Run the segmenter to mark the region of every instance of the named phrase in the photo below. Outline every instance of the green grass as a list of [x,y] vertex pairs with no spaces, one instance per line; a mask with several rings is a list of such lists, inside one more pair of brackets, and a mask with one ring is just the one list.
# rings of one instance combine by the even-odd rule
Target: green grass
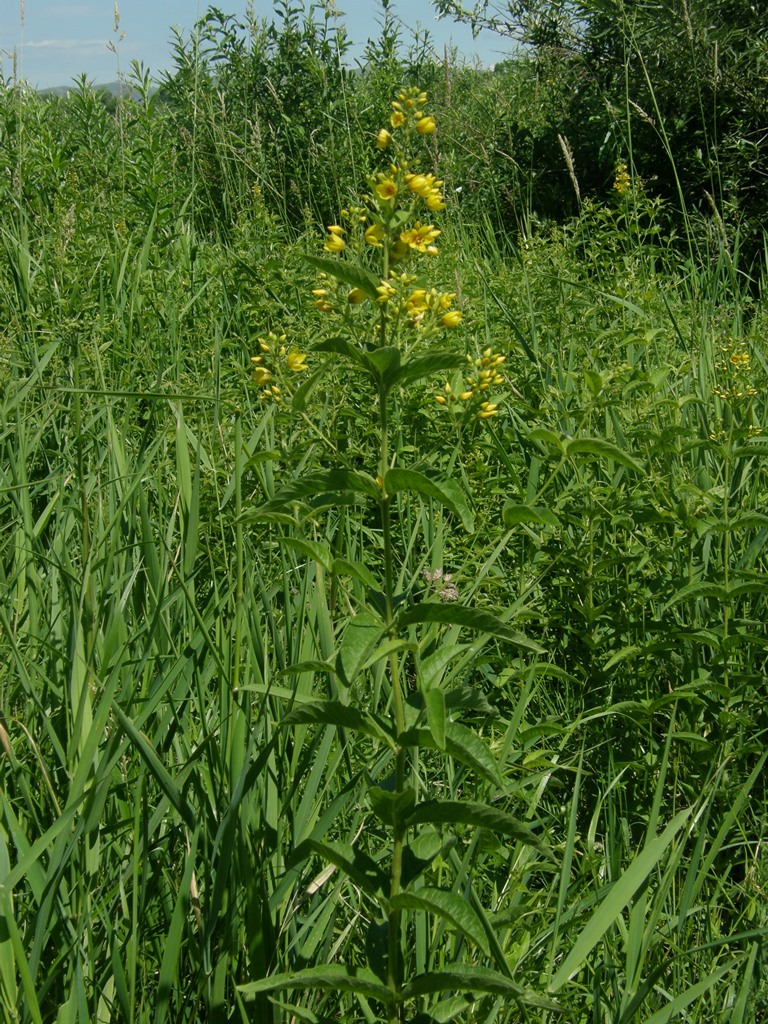
[[[377,155],[359,125],[386,115],[335,97],[330,144],[343,154],[299,224],[294,209],[276,209],[259,168],[204,103],[193,148],[175,150],[173,115],[147,95],[112,121],[85,85],[69,98],[46,101],[8,88],[1,97],[7,169],[2,202],[0,468],[0,1002],[9,1021],[376,1021],[386,1019],[379,977],[353,984],[338,972],[381,965],[388,938],[373,878],[389,876],[393,828],[375,795],[398,759],[382,731],[395,701],[393,657],[402,676],[407,728],[420,730],[401,771],[420,802],[444,800],[454,822],[408,826],[396,945],[403,962],[407,1020],[510,1022],[753,1022],[765,1015],[766,611],[766,310],[763,291],[739,265],[738,248],[714,238],[708,251],[666,245],[667,212],[636,179],[629,195],[588,199],[575,219],[507,234],[453,199],[440,219],[440,284],[459,292],[465,319],[450,341],[459,357],[491,349],[506,356],[495,418],[453,417],[435,401],[452,369],[397,392],[389,438],[400,467],[428,464],[461,485],[468,509],[422,484],[393,498],[390,554],[377,500],[279,500],[287,485],[336,468],[375,476],[380,453],[374,390],[317,346],[340,330],[313,308],[314,271],[301,255],[321,253],[323,204],[348,202]],[[301,408],[260,402],[248,362],[270,330],[327,368]],[[452,572],[464,618],[426,618],[424,570]],[[398,633],[380,647],[375,590],[390,560]],[[481,803],[517,822],[517,831],[476,827]],[[483,610],[504,621],[483,632],[465,628]],[[442,694],[419,703],[425,679]],[[510,629],[541,647],[516,647]],[[462,163],[445,137],[457,181]]]

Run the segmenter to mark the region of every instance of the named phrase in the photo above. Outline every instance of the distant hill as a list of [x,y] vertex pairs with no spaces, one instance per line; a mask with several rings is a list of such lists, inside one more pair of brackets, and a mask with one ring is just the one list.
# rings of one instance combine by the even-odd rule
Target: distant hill
[[[124,98],[137,99],[139,95],[136,89],[124,82],[116,81],[104,84],[92,84],[93,91],[99,93],[105,93],[115,98]],[[38,90],[40,95],[50,95],[65,96],[78,88],[77,83],[73,82],[71,84],[59,86]]]

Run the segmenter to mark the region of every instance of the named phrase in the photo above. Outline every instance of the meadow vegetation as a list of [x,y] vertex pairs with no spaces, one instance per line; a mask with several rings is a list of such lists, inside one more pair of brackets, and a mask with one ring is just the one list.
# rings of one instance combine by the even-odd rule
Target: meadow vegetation
[[211,7],[192,36],[176,38],[174,71],[155,89],[149,69],[135,65],[113,110],[84,77],[64,96],[41,96],[9,77],[0,92],[0,591],[0,1002],[5,1020],[27,1022],[192,1021],[645,1024],[763,1021],[768,1010],[766,801],[767,553],[766,140],[759,100],[766,48],[756,3],[609,1],[434,4],[526,44],[493,70],[469,66],[407,32],[384,1],[379,35],[350,70],[349,41],[331,3],[306,10],[285,0],[274,24],[239,20]]

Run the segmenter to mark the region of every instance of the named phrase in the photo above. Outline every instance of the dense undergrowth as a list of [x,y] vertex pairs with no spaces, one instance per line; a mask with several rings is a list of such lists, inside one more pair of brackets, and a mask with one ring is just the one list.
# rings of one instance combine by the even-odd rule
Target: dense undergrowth
[[[766,983],[766,329],[763,239],[754,189],[743,190],[735,160],[708,202],[659,106],[654,146],[633,143],[634,103],[656,94],[648,60],[640,100],[627,75],[623,113],[603,105],[619,128],[588,175],[566,132],[556,141],[575,64],[558,65],[554,46],[510,61],[493,73],[435,58],[420,38],[407,53],[387,4],[380,36],[354,75],[341,64],[347,42],[331,15],[317,20],[287,5],[277,26],[249,26],[211,10],[194,38],[177,40],[177,72],[155,92],[144,68],[112,113],[85,80],[64,97],[41,97],[10,81],[0,95],[0,1002],[6,1019],[20,1021],[715,1021],[761,1020],[768,1005]],[[359,280],[327,227],[385,183],[389,158],[377,136],[402,85],[426,89],[438,129],[415,136],[415,158],[444,184],[428,213],[439,257],[412,251],[408,272],[430,281],[463,314],[407,358],[439,356],[430,374],[382,369],[361,319],[375,298],[344,308],[328,300],[335,272],[349,289],[375,270],[376,246],[361,247]],[[667,194],[643,157],[659,161],[658,139],[674,185]],[[488,390],[474,393],[466,375],[499,360]],[[400,842],[403,893],[391,889],[389,860]],[[453,817],[426,819],[425,804],[442,801]],[[403,720],[387,731],[400,686]],[[649,57],[626,32],[626,52]]]

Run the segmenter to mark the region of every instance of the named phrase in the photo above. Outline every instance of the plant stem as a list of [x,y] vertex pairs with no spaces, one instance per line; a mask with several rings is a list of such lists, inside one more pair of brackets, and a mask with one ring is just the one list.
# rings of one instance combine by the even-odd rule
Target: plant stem
[[[390,633],[394,635],[394,563],[391,524],[391,497],[387,494],[384,484],[389,461],[388,446],[388,424],[387,391],[384,385],[380,384],[378,393],[381,443],[379,472],[381,484],[380,510],[381,514],[385,569],[384,578],[386,621]],[[401,926],[401,911],[390,909],[387,916],[388,935],[387,983],[394,996],[398,996],[400,985],[400,958],[399,941]],[[405,729],[404,699],[401,685],[399,657],[395,651],[389,657],[392,709],[396,733],[398,737]],[[397,821],[393,827],[393,841],[390,882],[390,900],[399,893],[401,885],[402,864],[405,830]],[[405,788],[405,749],[399,746],[396,755],[395,780],[395,792],[398,796]],[[387,1010],[389,1024],[396,1024],[400,1019],[399,1005],[394,1001]]]

